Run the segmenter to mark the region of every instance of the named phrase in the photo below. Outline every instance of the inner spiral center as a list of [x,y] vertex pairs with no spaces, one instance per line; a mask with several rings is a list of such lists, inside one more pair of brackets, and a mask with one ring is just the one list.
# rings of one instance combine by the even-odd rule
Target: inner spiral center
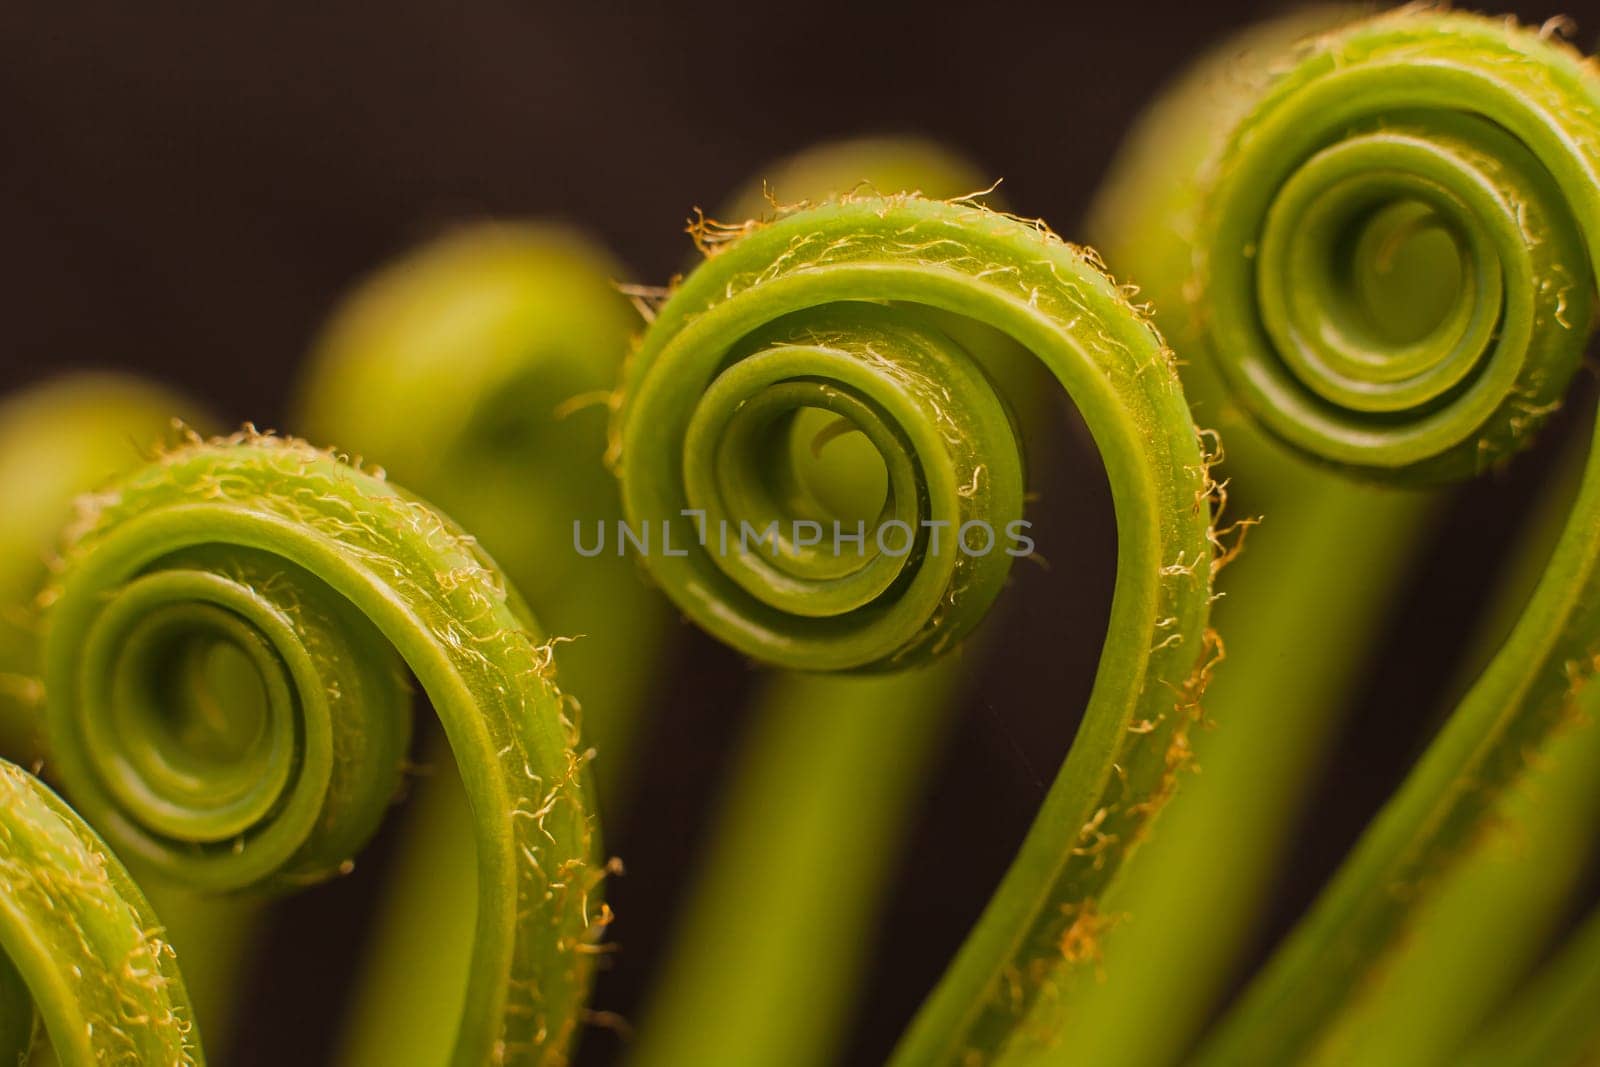
[[776,472],[791,518],[831,524],[834,520],[850,530],[875,524],[888,501],[889,471],[881,453],[853,419],[821,408],[806,406],[796,411],[788,423],[784,470]]
[[152,678],[153,699],[146,706],[154,712],[150,733],[169,764],[196,763],[202,766],[239,763],[259,743],[268,725],[268,697],[261,673],[247,652],[233,643],[206,635],[193,635],[177,643],[159,662],[162,666]]
[[1355,239],[1344,248],[1341,274],[1348,288],[1344,305],[1359,321],[1358,328],[1386,346],[1408,346],[1424,340],[1442,329],[1460,296],[1467,268],[1463,262],[1465,252],[1449,225],[1430,205],[1420,201],[1401,199],[1372,212],[1356,232]]

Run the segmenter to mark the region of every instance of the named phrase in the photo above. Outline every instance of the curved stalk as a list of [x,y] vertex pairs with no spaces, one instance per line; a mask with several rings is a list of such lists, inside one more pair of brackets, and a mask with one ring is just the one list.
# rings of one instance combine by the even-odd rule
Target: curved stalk
[[629,1060],[639,1066],[839,1063],[839,1041],[845,1031],[897,849],[922,773],[934,759],[961,685],[953,658],[919,670],[864,679],[788,673],[775,678],[751,709],[753,724],[721,803],[712,840]]
[[[587,559],[574,550],[574,526],[612,525],[621,513],[615,482],[603,466],[607,396],[618,375],[637,316],[614,284],[620,269],[577,234],[549,225],[492,223],[467,226],[416,251],[366,280],[338,310],[315,346],[301,386],[297,431],[347,444],[465,524],[540,609],[541,620],[570,640],[553,647],[562,687],[581,695],[585,744],[593,748],[599,801],[612,810],[624,806],[636,721],[666,658],[670,633],[664,600],[642,580],[634,561],[609,553]],[[444,752],[430,749],[427,760],[441,769],[416,781],[405,817],[412,823],[393,883],[384,895],[340,1049],[340,1062],[359,1064],[433,1060],[448,1049],[450,998],[468,970],[475,886],[455,873],[470,865],[469,813]]]
[[474,813],[479,901],[472,967],[452,1058],[457,1065],[562,1063],[589,983],[593,949],[605,926],[585,766],[566,702],[549,677],[549,652],[531,615],[481,550],[438,513],[378,478],[300,442],[247,433],[178,448],[91,499],[69,541],[49,609],[44,651],[51,749],[77,807],[122,853],[189,885],[213,890],[296,886],[343,871],[381,817],[394,791],[409,735],[408,668],[432,699],[457,758]]
[[[1215,623],[1228,637],[1228,662],[1206,693],[1207,714],[1224,727],[1200,732],[1193,741],[1200,773],[1184,786],[1130,878],[1127,909],[1136,918],[1106,948],[1102,980],[1084,987],[1067,1022],[1084,1063],[1176,1064],[1191,1047],[1243,968],[1262,927],[1324,752],[1336,734],[1366,664],[1375,656],[1389,597],[1419,552],[1439,494],[1371,486],[1284,448],[1232,401],[1210,358],[1205,311],[1191,282],[1196,230],[1216,156],[1285,53],[1303,39],[1360,16],[1359,8],[1317,8],[1252,28],[1221,44],[1173,82],[1128,135],[1089,213],[1086,229],[1096,246],[1136,278],[1162,329],[1187,360],[1181,372],[1198,421],[1219,432],[1227,450],[1223,468],[1235,514],[1263,518],[1246,551],[1219,576]],[[1218,841],[1226,841],[1226,862],[1218,862]]]
[[[836,1063],[884,904],[904,829],[965,685],[952,659],[930,669],[872,678],[779,673],[752,701],[749,725],[718,807],[717,821],[628,1058],[635,1065],[768,1063],[821,1064]],[[866,138],[822,144],[775,163],[736,196],[721,217],[752,218],[779,213],[779,199],[823,200],[863,189],[957,197],[985,184],[973,166],[937,145],[909,138]],[[1011,352],[978,338],[973,353],[992,372],[1007,373]],[[862,480],[870,464],[829,470],[832,481]],[[848,437],[834,437],[823,449],[849,448]],[[852,491],[870,494],[874,487],[858,483]]]
[[71,1067],[105,1064],[158,1064],[197,1067],[205,1061],[192,1022],[185,987],[154,915],[128,873],[94,833],[43,784],[13,764],[0,759],[0,995],[0,1061],[26,1064],[34,1043],[37,1015],[58,1063]]
[[[1188,254],[1171,256],[1157,292],[1183,293],[1194,313],[1193,327],[1233,403],[1289,450],[1370,480],[1423,486],[1475,474],[1522,445],[1560,400],[1583,349],[1593,312],[1594,260],[1600,246],[1599,141],[1591,118],[1600,99],[1591,70],[1561,44],[1498,21],[1410,9],[1315,35],[1238,80],[1221,147],[1181,202],[1187,209],[1171,225]],[[1431,888],[1468,853],[1506,790],[1568,714],[1600,629],[1591,605],[1600,505],[1600,468],[1593,460],[1542,581],[1514,629],[1407,783],[1370,830],[1333,885],[1208,1046],[1206,1062],[1283,1062],[1308,1056],[1386,961]],[[1134,200],[1114,193],[1104,211],[1125,226]]]
[[[1475,1045],[1474,1032],[1495,1015],[1545,950],[1570,909],[1588,866],[1597,858],[1600,796],[1593,785],[1600,773],[1600,689],[1585,687],[1577,693],[1573,716],[1540,749],[1529,754],[1527,771],[1509,787],[1487,820],[1484,831],[1420,907],[1400,946],[1317,1048],[1317,1062],[1332,1064],[1358,1062],[1371,1067],[1415,1067],[1452,1064]],[[1520,614],[1558,537],[1581,474],[1583,451],[1570,449],[1527,522],[1525,532],[1486,616],[1488,622],[1463,663],[1460,692],[1489,660]]]
[[[936,309],[1009,336],[1034,353],[1077,401],[1106,462],[1119,523],[1118,585],[1096,686],[1080,732],[1016,861],[985,915],[898,1049],[901,1063],[972,1062],[1049,1048],[1061,1038],[1050,1019],[1066,976],[1089,967],[1114,913],[1115,880],[1173,787],[1213,652],[1206,628],[1212,558],[1207,467],[1167,349],[1089,257],[1034,225],[960,202],[850,197],[735,231],[698,226],[699,241],[714,252],[663,304],[631,360],[614,427],[626,511],[636,527],[648,524],[662,549],[645,558],[660,584],[694,620],[735,647],[767,662],[808,670],[878,670],[914,666],[950,649],[979,621],[1007,574],[1006,555],[961,552],[948,536],[935,548],[932,532],[988,525],[1000,539],[1021,514],[1021,461],[1009,416],[987,377],[923,309]],[[871,442],[888,489],[880,499],[843,498],[807,456],[820,426],[855,429]],[[908,540],[870,539],[860,555],[810,550],[795,523],[835,521],[855,527],[907,531]],[[778,527],[775,538],[744,552],[720,547],[725,522],[735,543],[743,526]]]

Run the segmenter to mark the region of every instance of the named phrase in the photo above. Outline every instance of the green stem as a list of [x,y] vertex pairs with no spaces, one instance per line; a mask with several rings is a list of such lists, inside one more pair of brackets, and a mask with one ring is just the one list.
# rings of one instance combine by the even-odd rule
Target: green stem
[[131,877],[95,834],[45,786],[13,764],[0,760],[0,941],[0,1061],[26,1063],[37,1012],[58,1061],[72,1067],[114,1063],[198,1065],[204,1061],[182,980],[159,924]]
[[847,1025],[900,841],[924,770],[936,754],[959,678],[949,662],[920,670],[872,678],[786,675],[776,678],[755,704],[751,736],[742,745],[711,844],[630,1057],[636,1067],[671,1067],[678,1064],[729,1065],[781,1062],[795,1066],[839,1062],[838,1042]]
[[[1373,658],[1389,598],[1408,564],[1415,559],[1436,506],[1434,495],[1372,487],[1291,453],[1262,432],[1229,397],[1212,361],[1190,356],[1183,373],[1198,420],[1221,433],[1232,513],[1264,518],[1243,553],[1218,576],[1217,626],[1227,637],[1227,659],[1206,695],[1206,714],[1219,728],[1200,732],[1193,743],[1201,773],[1185,784],[1131,876],[1124,906],[1132,919],[1106,947],[1103,975],[1079,993],[1077,1008],[1066,1021],[1083,1062],[1138,1065],[1179,1063],[1235,981],[1261,931],[1324,752],[1335,736],[1365,665]],[[1179,353],[1208,353],[1204,308],[1189,306],[1196,220],[1205,203],[1204,174],[1284,52],[1303,38],[1349,20],[1348,10],[1323,8],[1256,26],[1228,40],[1177,78],[1129,134],[1090,212],[1087,229],[1096,246],[1137,280]]]
[[560,1063],[573,1035],[603,926],[587,775],[567,703],[549,678],[549,651],[525,606],[473,542],[433,510],[379,479],[299,442],[247,433],[211,442],[194,441],[123,479],[92,502],[73,534],[50,606],[45,651],[51,746],[78,809],[127,855],[198,888],[230,889],[261,885],[291,888],[341,871],[378,823],[395,789],[409,734],[408,667],[434,703],[461,769],[473,811],[479,892],[473,963],[452,1057],[457,1065]]
[[[780,673],[752,702],[749,731],[734,760],[734,775],[718,805],[719,819],[671,942],[665,973],[656,982],[630,1059],[637,1064],[836,1063],[869,953],[873,923],[881,914],[914,802],[961,694],[956,670],[936,668],[865,679]],[[734,199],[721,218],[753,218],[778,214],[782,202],[823,200],[865,189],[955,198],[986,185],[976,168],[939,146],[911,138],[865,138],[821,144],[770,165]],[[862,480],[870,465],[857,456],[828,473],[843,496],[873,491]],[[970,350],[995,375],[1008,375],[1010,351],[978,336]],[[822,451],[847,449],[849,438],[835,437]],[[1039,393],[1017,388],[1007,394],[1026,398]],[[1024,403],[1019,418],[1034,414]]]
[[[934,548],[929,523],[986,523],[1000,536],[1021,514],[1021,460],[1008,415],[985,375],[922,309],[936,309],[1009,336],[1035,354],[1077,402],[1105,460],[1119,522],[1118,585],[1097,684],[1078,737],[1017,859],[984,917],[900,1046],[900,1062],[970,1062],[1054,1044],[1055,991],[1072,972],[1088,968],[1111,916],[1100,903],[1174,785],[1210,656],[1205,620],[1210,596],[1209,479],[1168,350],[1087,256],[1036,226],[966,204],[893,198],[844,198],[732,233],[699,227],[700,241],[714,252],[663,304],[631,361],[616,425],[617,454],[628,515],[685,554],[652,553],[645,560],[668,593],[696,621],[740,650],[775,664],[811,670],[909,668],[951,647],[980,620],[1006,576],[1008,557]],[[913,530],[914,551],[899,556],[901,541],[870,542],[860,555],[807,551],[795,522],[855,521],[812,475],[802,444],[810,408],[844,417],[872,443],[889,488],[871,528]],[[777,547],[720,551],[722,522],[736,543],[741,524],[781,530]]]
[[[1426,485],[1477,473],[1525,443],[1561,398],[1580,357],[1594,307],[1593,267],[1600,244],[1600,142],[1590,118],[1600,101],[1593,75],[1568,48],[1500,21],[1410,9],[1316,35],[1236,82],[1243,99],[1216,109],[1230,118],[1220,146],[1169,226],[1190,254],[1174,256],[1156,292],[1184,293],[1195,314],[1192,328],[1239,408],[1288,448],[1373,480]],[[1307,1057],[1388,960],[1431,887],[1467,853],[1509,785],[1570,712],[1573,690],[1595,652],[1596,521],[1600,521],[1600,465],[1594,459],[1538,590],[1510,635],[1400,793],[1373,826],[1333,885],[1208,1046],[1205,1062],[1286,1062]],[[1126,220],[1134,201],[1119,194],[1105,210]]]
[[555,633],[578,639],[558,645],[555,656],[565,682],[583,701],[585,742],[599,752],[594,771],[607,802],[622,800],[634,718],[654,677],[669,616],[662,598],[644,584],[633,561],[610,552],[585,559],[574,548],[574,522],[581,522],[586,540],[597,523],[611,524],[621,514],[615,484],[602,470],[608,400],[639,319],[615,285],[623,270],[581,235],[549,224],[489,223],[462,228],[384,268],[362,284],[338,310],[316,343],[300,384],[295,430],[361,454],[462,523],[490,552]]
[[1583,1067],[1594,1062],[1600,1051],[1600,1025],[1593,1006],[1600,1001],[1600,910],[1590,915],[1553,962],[1546,966],[1495,1023],[1476,1039],[1457,1062],[1469,1067]]
[[[576,638],[553,649],[562,687],[581,696],[585,743],[594,749],[598,800],[612,812],[624,805],[636,720],[667,657],[669,622],[663,599],[643,582],[633,561],[611,554],[585,559],[573,547],[573,525],[613,524],[621,512],[615,482],[604,467],[606,405],[638,317],[613,282],[622,271],[581,237],[560,228],[529,224],[480,224],[449,234],[377,272],[339,308],[315,346],[302,386],[296,429],[355,449],[463,522],[534,603],[551,631]],[[341,1063],[393,1063],[398,1056],[427,1062],[448,1035],[453,996],[470,965],[470,943],[456,934],[471,926],[474,888],[456,874],[471,862],[466,810],[458,778],[446,769],[416,780],[404,817],[412,823],[394,881],[380,905],[340,1049]],[[426,762],[444,768],[446,753],[429,750]]]
[[[1600,829],[1600,794],[1593,786],[1600,773],[1600,691],[1587,686],[1578,692],[1575,717],[1528,758],[1528,769],[1500,801],[1482,833],[1421,907],[1392,958],[1333,1027],[1318,1051],[1319,1062],[1402,1067],[1456,1062],[1476,1029],[1495,1013],[1548,945],[1596,853],[1596,831]],[[1582,469],[1583,451],[1570,449],[1527,523],[1526,532],[1499,589],[1461,679],[1463,691],[1499,646],[1521,612],[1559,535]]]

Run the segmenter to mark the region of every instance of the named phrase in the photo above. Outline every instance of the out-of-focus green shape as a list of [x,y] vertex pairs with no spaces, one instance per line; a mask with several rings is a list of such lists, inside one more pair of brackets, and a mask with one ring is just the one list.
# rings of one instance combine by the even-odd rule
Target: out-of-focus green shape
[[[208,423],[194,402],[169,390],[118,374],[82,372],[45,382],[9,395],[0,405],[0,637],[0,755],[28,765],[43,762],[45,774],[52,773],[44,747],[43,688],[38,661],[40,622],[35,602],[46,582],[46,560],[55,555],[79,495],[98,489],[115,476],[148,459],[173,433],[175,418],[203,431]],[[233,1018],[241,964],[250,952],[259,904],[248,900],[206,896],[144,876],[135,868],[189,979],[195,1021],[214,1046],[224,1046]]]
[[0,403],[0,755],[26,765],[43,757],[43,697],[38,668],[39,622],[34,602],[45,584],[48,560],[57,551],[64,528],[73,515],[73,500],[148,457],[154,447],[170,435],[174,417],[192,417],[195,405],[171,393],[129,378],[107,374],[79,374],[47,382],[13,394]]
[[[1141,283],[1186,362],[1199,421],[1222,430],[1237,502],[1267,521],[1221,587],[1229,597],[1217,614],[1231,653],[1206,703],[1220,730],[1198,742],[1203,775],[1160,828],[1124,933],[1107,944],[1107,981],[1073,1029],[1090,1062],[1169,1062],[1182,1054],[1233,975],[1304,790],[1297,788],[1344,697],[1390,580],[1419,532],[1425,502],[1362,490],[1312,464],[1333,463],[1372,480],[1427,484],[1476,472],[1525,442],[1559,398],[1582,350],[1592,312],[1596,206],[1593,78],[1564,47],[1498,21],[1410,10],[1356,23],[1349,9],[1315,11],[1266,26],[1227,46],[1174,89],[1133,135],[1097,206],[1091,236]],[[1306,1057],[1393,955],[1429,886],[1456,863],[1569,702],[1562,664],[1594,637],[1594,623],[1570,594],[1584,586],[1592,564],[1589,491],[1579,495],[1553,567],[1515,632],[1341,876],[1209,1050],[1217,1062],[1275,1062]]]
[[[977,193],[994,185],[994,176],[986,176],[972,161],[935,141],[903,135],[859,137],[821,143],[770,164],[729,197],[717,217],[731,223],[771,216],[780,206],[819,201],[850,194],[875,194],[918,193],[934,199],[949,199]],[[997,198],[991,195],[984,199],[994,205]]]
[[126,870],[85,822],[38,780],[10,762],[0,758],[0,1063],[29,1064],[37,1027],[49,1036],[48,1056],[65,1067],[98,1067],[109,1064],[159,1064],[174,1067],[198,1067],[205,1062],[181,977],[158,920]]
[[1455,1061],[1463,1067],[1590,1067],[1600,1060],[1600,1018],[1594,1008],[1600,1001],[1600,910],[1590,915],[1553,961],[1545,966],[1505,1011]]
[[878,922],[887,920],[882,905],[913,805],[960,692],[958,665],[951,661],[903,674],[851,680],[815,675],[779,675],[751,708],[754,719],[722,804],[709,850],[648,1011],[643,1015],[630,1062],[643,1065],[831,1064],[838,1061],[840,1040],[851,1017]]
[[[595,770],[602,806],[624,806],[635,722],[663,665],[670,638],[667,604],[642,580],[635,561],[614,551],[620,505],[615,482],[604,466],[607,403],[639,318],[615,283],[623,273],[607,256],[574,232],[550,225],[485,223],[465,227],[405,256],[368,279],[340,306],[316,343],[302,381],[296,429],[364,456],[462,521],[535,604],[554,633],[576,639],[554,648],[561,684],[581,703],[583,742],[597,752]],[[440,769],[416,780],[406,842],[383,899],[339,1054],[345,1064],[435,1062],[448,1051],[452,1016],[468,973],[474,895],[465,798],[442,753],[429,752],[428,763]],[[607,551],[591,558],[577,552],[577,539],[592,545],[598,525],[607,529]]]
[[456,519],[495,557],[556,634],[577,639],[556,650],[564,685],[583,702],[583,735],[599,754],[594,768],[604,796],[615,796],[625,780],[632,717],[654,677],[668,614],[664,601],[642,582],[635,561],[608,551],[589,559],[577,553],[575,523],[591,544],[597,522],[611,526],[621,513],[614,483],[603,477],[608,401],[639,318],[615,284],[623,271],[591,243],[572,231],[551,225],[483,223],[462,228],[394,262],[360,285],[338,309],[316,342],[300,382],[295,430],[371,460]]
[[[714,832],[629,1056],[636,1065],[783,1063],[798,1066],[836,1062],[887,894],[911,812],[962,691],[958,662],[944,661],[930,668],[870,678],[785,674],[772,678],[752,705],[750,726],[721,799]],[[959,197],[988,185],[974,165],[936,144],[910,138],[863,138],[819,145],[770,166],[717,214],[728,221],[773,215],[778,204],[822,200],[866,189],[884,193],[918,190],[935,197]],[[875,515],[885,495],[884,483],[870,478],[875,450],[861,433],[828,439],[806,465],[814,489],[824,490],[834,511]],[[1018,374],[1021,362],[1001,337],[972,335],[967,344],[992,372]]]
[[1215,620],[1228,652],[1203,700],[1208,720],[1218,724],[1193,738],[1200,773],[1189,778],[1141,855],[1124,904],[1128,919],[1106,939],[1102,979],[1085,991],[1068,1024],[1083,1062],[1134,1065],[1174,1063],[1182,1057],[1236,978],[1264,918],[1319,766],[1375,647],[1385,610],[1401,575],[1413,562],[1434,503],[1430,495],[1367,486],[1291,452],[1264,434],[1229,395],[1209,357],[1204,308],[1191,304],[1194,219],[1203,206],[1209,161],[1266,79],[1269,68],[1286,47],[1349,16],[1341,9],[1317,9],[1246,31],[1216,49],[1173,83],[1130,133],[1089,214],[1087,237],[1137,285],[1179,355],[1197,421],[1221,435],[1231,517],[1263,517],[1240,556],[1219,574]]

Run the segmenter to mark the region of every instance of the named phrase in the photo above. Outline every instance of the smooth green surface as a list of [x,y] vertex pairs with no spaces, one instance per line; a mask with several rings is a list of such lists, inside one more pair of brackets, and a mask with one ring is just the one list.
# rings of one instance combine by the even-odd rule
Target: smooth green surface
[[130,876],[93,831],[39,781],[7,761],[0,760],[0,985],[0,1051],[10,1063],[26,1048],[36,1010],[57,1062],[69,1067],[121,1064],[201,1065],[204,1060],[182,981],[159,924]]
[[958,658],[915,671],[869,678],[810,675],[781,675],[756,699],[751,733],[741,746],[734,779],[723,792],[710,848],[675,933],[655,995],[641,1021],[628,1061],[641,1067],[783,1063],[792,1067],[838,1063],[838,1041],[846,1030],[877,925],[895,918],[884,913],[887,876],[898,858],[920,782],[945,733],[961,681]]
[[1283,872],[1282,865],[1326,752],[1372,657],[1390,598],[1416,556],[1434,506],[1433,496],[1368,486],[1298,455],[1261,431],[1228,392],[1217,370],[1207,308],[1219,297],[1192,282],[1195,237],[1214,157],[1285,51],[1297,41],[1349,18],[1346,10],[1323,7],[1255,27],[1224,43],[1176,80],[1129,134],[1090,212],[1086,229],[1092,242],[1135,281],[1178,351],[1187,357],[1182,372],[1199,423],[1219,433],[1225,457],[1218,474],[1229,481],[1228,520],[1261,517],[1239,557],[1218,575],[1215,618],[1228,652],[1203,700],[1209,728],[1193,738],[1198,773],[1186,781],[1130,878],[1119,909],[1128,918],[1107,938],[1100,980],[1085,984],[1067,1021],[1082,1062],[1137,1065],[1179,1063],[1241,973]]
[[563,681],[584,702],[584,740],[598,751],[595,772],[604,798],[622,801],[633,721],[655,675],[670,614],[663,599],[642,581],[635,560],[616,556],[613,529],[606,553],[587,559],[575,550],[574,522],[581,522],[583,544],[593,543],[596,523],[612,525],[621,513],[615,485],[602,471],[609,398],[640,317],[616,287],[624,270],[580,234],[557,226],[531,223],[484,223],[461,228],[395,261],[364,281],[337,310],[313,346],[299,386],[293,429],[312,439],[362,456],[458,520],[495,557],[553,634],[576,639],[555,649]]
[[1556,959],[1549,964],[1486,1033],[1480,1035],[1457,1062],[1470,1067],[1590,1067],[1600,1055],[1600,1023],[1594,1008],[1600,1001],[1600,912],[1595,913],[1575,932]]
[[[1421,1067],[1427,1064],[1452,1064],[1478,1044],[1473,1033],[1502,1015],[1507,996],[1523,981],[1560,927],[1600,847],[1600,691],[1591,686],[1580,691],[1571,713],[1537,752],[1529,752],[1527,772],[1503,796],[1478,837],[1423,904],[1388,963],[1340,1018],[1317,1052],[1317,1062]],[[1463,692],[1514,626],[1560,532],[1583,466],[1583,449],[1568,449],[1527,524],[1469,655],[1463,657],[1460,683]]]
[[[536,622],[481,549],[438,513],[381,480],[296,440],[245,434],[179,448],[117,482],[75,528],[49,612],[45,654],[51,746],[74,802],[120,851],[198,886],[292,885],[343,870],[391,798],[409,727],[402,663],[420,682],[443,722],[471,801],[479,892],[472,967],[451,1060],[459,1065],[559,1063],[570,1044],[592,969],[591,943],[600,935],[600,870],[585,765],[566,701],[550,679],[549,653]],[[172,648],[232,642],[257,663],[270,725],[246,747],[169,742],[160,748],[119,712],[116,679],[160,678],[193,662]],[[283,736],[298,746],[294,769],[266,814],[241,832],[213,806],[181,807],[195,775],[235,773],[237,760],[267,761]],[[122,740],[111,753],[88,742],[108,730]]]
[[[1205,630],[1211,555],[1206,465],[1170,357],[1157,335],[1083,253],[1036,227],[974,206],[904,197],[846,199],[785,215],[765,226],[700,235],[714,253],[663,304],[631,363],[617,420],[617,456],[630,518],[670,526],[674,545],[695,546],[694,491],[681,476],[686,464],[706,464],[710,442],[692,440],[695,426],[720,417],[699,407],[708,394],[778,410],[814,404],[740,365],[783,363],[793,375],[809,365],[853,402],[879,410],[916,411],[933,366],[963,355],[948,331],[932,356],[925,345],[871,335],[872,359],[844,381],[833,376],[853,346],[843,323],[862,299],[883,303],[924,338],[936,311],[1005,333],[1035,354],[1078,404],[1103,456],[1119,520],[1119,572],[1105,655],[1083,727],[1033,829],[991,905],[896,1053],[901,1063],[967,1062],[1051,1048],[1060,1034],[1045,1018],[1059,1006],[1054,994],[1070,973],[1091,966],[1099,902],[1173,787],[1209,647]],[[895,588],[864,603],[830,598],[831,615],[782,611],[796,585],[826,586],[839,578],[812,574],[795,552],[764,556],[760,582],[732,572],[713,533],[685,556],[652,555],[646,562],[678,605],[713,634],[765,661],[807,669],[890,668],[923,662],[960,639],[989,605],[979,568],[923,547],[903,560]],[[889,420],[902,443],[883,459],[891,472],[903,461],[926,468],[922,520],[979,516],[1021,478],[1018,454],[974,454],[974,427],[950,420],[943,454],[916,446],[913,429]],[[710,478],[725,514],[743,519],[762,512],[762,498],[725,466]],[[952,497],[950,471],[980,472]],[[948,410],[973,411],[963,388]],[[808,365],[801,350],[827,354]]]

